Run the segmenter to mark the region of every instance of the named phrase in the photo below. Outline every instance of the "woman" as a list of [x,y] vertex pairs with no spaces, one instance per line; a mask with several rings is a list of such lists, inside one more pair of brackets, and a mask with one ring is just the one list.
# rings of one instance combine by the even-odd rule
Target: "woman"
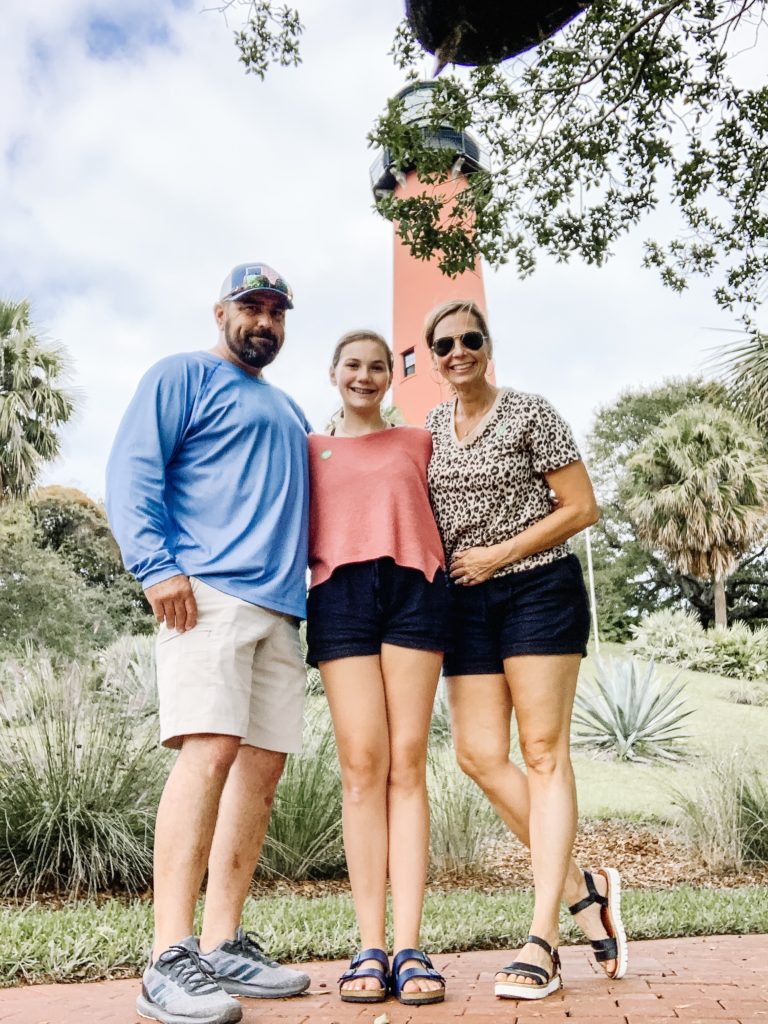
[[[618,872],[609,868],[582,873],[570,857],[576,829],[576,795],[569,750],[570,719],[581,657],[585,655],[589,626],[588,604],[579,562],[565,547],[566,540],[598,519],[592,488],[569,427],[543,397],[492,386],[485,377],[493,347],[482,311],[471,301],[454,301],[436,308],[426,320],[425,339],[437,370],[454,391],[456,398],[431,411],[426,424],[433,434],[433,453],[428,470],[432,503],[443,540],[451,583],[450,635],[455,647],[446,653],[445,668],[455,748],[461,768],[477,782],[508,826],[531,850],[535,890],[534,914],[529,936],[516,961],[495,975],[496,996],[537,1000],[562,986],[557,952],[559,905],[563,895],[611,979],[623,976],[627,962],[626,940],[620,918]],[[509,760],[511,710],[515,710],[526,775]]]
[[[383,338],[372,331],[354,331],[342,336],[333,355],[330,376],[342,396],[343,415],[331,435],[310,435],[310,566],[312,574],[307,617],[308,662],[319,667],[334,726],[342,774],[344,844],[362,947],[339,982],[342,1001],[377,1002],[386,998],[389,985],[403,1004],[436,1003],[444,998],[445,984],[418,943],[427,865],[429,821],[426,786],[426,752],[429,724],[444,646],[447,595],[442,546],[430,507],[426,476],[431,447],[430,433],[417,427],[392,427],[382,418],[381,405],[392,379],[392,354]],[[387,874],[391,885],[395,951],[391,980],[385,946],[385,901]]]

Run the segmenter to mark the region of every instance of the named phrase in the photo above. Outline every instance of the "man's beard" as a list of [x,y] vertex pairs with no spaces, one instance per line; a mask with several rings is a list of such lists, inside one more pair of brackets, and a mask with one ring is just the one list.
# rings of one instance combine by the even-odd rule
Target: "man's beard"
[[241,333],[236,333],[232,331],[229,324],[225,324],[224,335],[227,346],[240,362],[250,367],[261,368],[271,363],[275,358],[279,349],[279,340],[271,331],[266,330],[260,333],[254,331]]

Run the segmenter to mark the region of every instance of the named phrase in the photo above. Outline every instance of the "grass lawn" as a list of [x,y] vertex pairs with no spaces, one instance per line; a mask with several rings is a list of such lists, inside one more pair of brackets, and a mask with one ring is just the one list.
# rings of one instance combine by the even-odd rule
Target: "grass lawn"
[[[768,707],[738,705],[728,699],[730,693],[738,687],[738,681],[712,674],[684,670],[679,677],[687,682],[684,694],[695,711],[685,722],[691,735],[686,759],[679,763],[625,763],[594,759],[574,748],[574,763],[581,815],[593,818],[627,818],[639,820],[674,821],[676,812],[671,800],[671,791],[676,788],[686,791],[698,776],[700,759],[703,755],[729,752],[740,746],[749,750],[754,764],[768,764]],[[601,657],[623,657],[629,653],[622,645],[602,643]],[[594,673],[594,662],[591,656],[583,664],[580,685],[586,683]],[[675,666],[658,663],[658,671],[665,680],[671,678],[679,672]]]
[[[148,902],[111,900],[98,903],[87,901],[69,903],[55,910],[35,905],[22,909],[0,908],[0,985],[91,980],[139,975],[144,966],[151,941],[151,906]],[[743,934],[768,932],[768,888],[754,887],[724,890],[683,888],[663,892],[627,891],[624,900],[624,916],[628,933],[635,939],[704,934]],[[279,959],[289,961],[348,958],[357,941],[351,897],[347,894],[317,897],[279,896],[247,901],[244,917],[245,926],[260,935],[266,949]],[[532,910],[531,892],[484,893],[465,890],[431,892],[426,899],[423,934],[424,946],[432,952],[472,949],[513,948],[524,941]],[[583,942],[570,917],[562,916],[563,943]]]
[[[695,712],[688,720],[691,736],[685,760],[678,763],[626,763],[594,759],[577,749],[574,758],[582,817],[674,822],[673,788],[687,790],[698,777],[704,755],[747,747],[754,765],[768,764],[768,707],[737,705],[728,699],[737,681],[710,674],[685,672],[686,696]],[[68,981],[137,975],[143,967],[151,940],[151,905],[146,901],[111,900],[70,902],[54,909],[50,906],[0,907],[0,985],[29,982]],[[625,918],[629,934],[635,939],[704,934],[768,932],[768,887],[752,886],[723,890],[683,886],[662,891],[630,890],[625,893]],[[244,923],[261,937],[267,950],[285,961],[348,957],[357,940],[351,896],[335,894],[313,897],[276,895],[248,901]],[[431,951],[515,947],[524,940],[533,902],[529,891],[439,890],[428,895],[424,919],[423,942]],[[569,916],[562,921],[563,942],[582,941]],[[605,644],[602,655],[626,656],[623,646]],[[582,669],[582,686],[594,672],[594,661],[588,658]],[[659,665],[661,676],[668,679],[677,672],[673,666]],[[326,712],[324,698],[313,698],[311,703]],[[456,808],[450,807],[447,822],[456,822]],[[512,755],[519,761],[516,741]]]

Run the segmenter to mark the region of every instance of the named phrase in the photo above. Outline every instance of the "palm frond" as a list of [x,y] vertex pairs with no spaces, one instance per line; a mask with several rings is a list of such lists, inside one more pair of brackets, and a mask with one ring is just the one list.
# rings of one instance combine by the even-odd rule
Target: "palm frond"
[[69,372],[69,360],[63,347],[43,343],[31,332],[29,303],[0,300],[0,499],[25,496],[32,488],[43,464],[55,458],[59,451],[59,428],[70,419],[74,410],[74,396],[62,386]]

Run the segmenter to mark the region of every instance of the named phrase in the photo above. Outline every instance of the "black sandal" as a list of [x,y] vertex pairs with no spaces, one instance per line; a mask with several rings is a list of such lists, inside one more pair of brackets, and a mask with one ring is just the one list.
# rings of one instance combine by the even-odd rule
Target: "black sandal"
[[[340,1000],[350,1002],[373,1003],[383,1002],[387,998],[389,987],[389,960],[383,949],[371,948],[359,952],[351,959],[350,966],[338,979]],[[346,989],[342,987],[347,981],[371,976],[380,982],[380,989]],[[374,960],[381,964],[383,968],[364,967],[360,965],[367,960]]]
[[[404,1005],[422,1005],[442,1002],[445,998],[445,979],[434,967],[427,954],[422,951],[410,947],[399,951],[393,959],[391,981],[392,994]],[[422,978],[438,981],[442,987],[433,990],[423,991],[402,992],[403,986],[409,981],[418,978]],[[422,967],[411,967],[401,970],[402,965],[409,960],[414,960],[420,963]]]
[[529,934],[525,942],[538,945],[548,953],[552,962],[552,972],[548,973],[544,968],[523,961],[516,961],[498,971],[509,976],[523,976],[531,979],[533,984],[505,981],[494,982],[494,992],[497,997],[521,1000],[543,999],[562,987],[561,964],[557,950],[546,941],[537,936]]
[[589,940],[597,962],[602,964],[611,960],[617,961],[613,972],[606,971],[606,976],[613,980],[618,980],[625,975],[628,964],[628,949],[626,935],[621,917],[620,898],[621,885],[619,872],[613,868],[600,868],[597,873],[603,876],[607,883],[607,895],[603,896],[597,891],[592,874],[588,870],[583,872],[588,891],[588,895],[568,908],[573,916],[595,903],[600,907],[601,920],[608,935],[607,939]]

